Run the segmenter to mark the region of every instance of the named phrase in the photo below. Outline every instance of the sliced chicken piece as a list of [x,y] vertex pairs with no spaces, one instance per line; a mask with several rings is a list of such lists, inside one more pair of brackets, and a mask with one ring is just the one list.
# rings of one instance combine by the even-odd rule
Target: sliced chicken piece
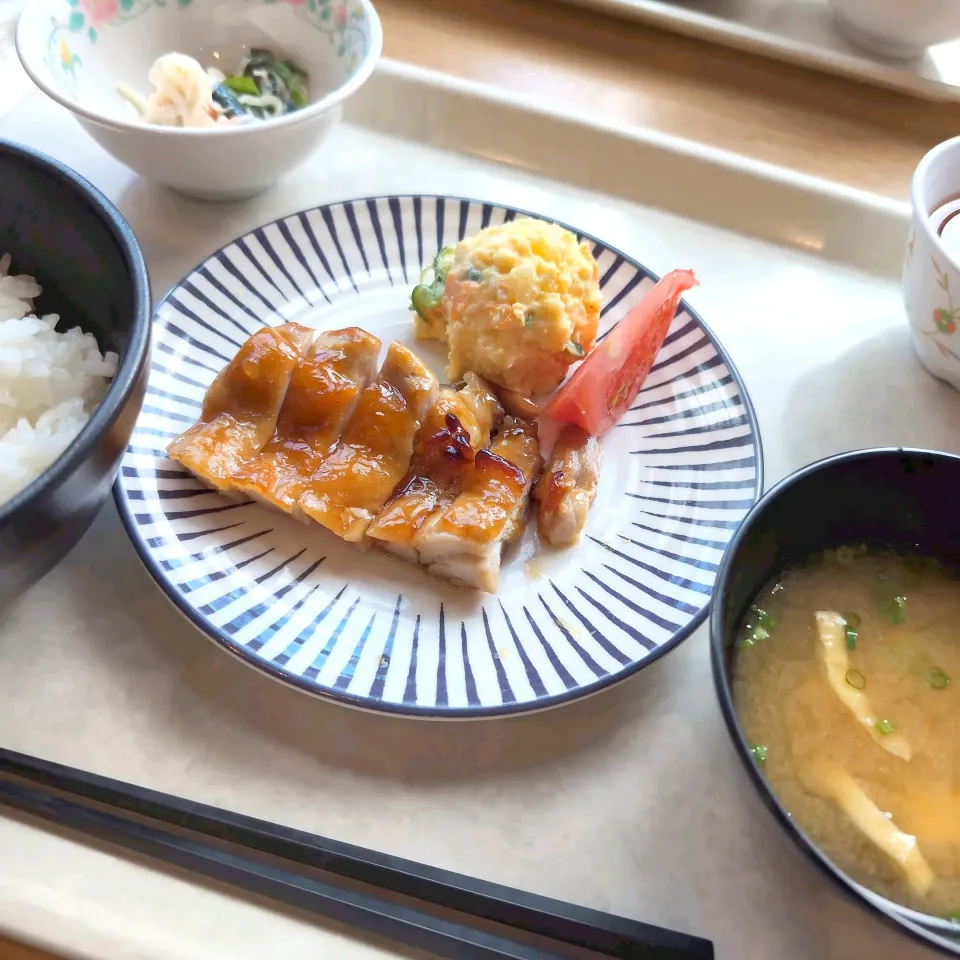
[[377,337],[355,327],[321,333],[293,374],[271,439],[259,454],[242,466],[232,479],[237,489],[289,513],[323,459],[337,440],[356,407],[362,393],[376,375],[381,342]]
[[366,532],[384,549],[412,562],[418,562],[418,555],[413,543],[418,532],[431,516],[451,503],[459,492],[462,475],[472,465],[477,450],[487,447],[492,430],[502,421],[503,409],[487,382],[470,371],[461,390],[443,389],[422,423],[417,439],[410,471],[382,512]]
[[398,342],[393,342],[376,380],[365,389],[339,441],[319,466],[301,494],[293,513],[301,519],[313,519],[347,541],[368,544],[363,535],[408,470],[417,431],[422,420],[436,399],[439,387],[436,378],[411,351]]
[[912,755],[910,745],[904,736],[894,731],[882,733],[881,724],[867,695],[847,683],[849,660],[846,645],[846,622],[839,613],[827,611],[817,611],[815,617],[819,641],[818,650],[825,667],[828,681],[833,690],[862,726],[878,744],[894,756],[909,761]]
[[507,417],[490,448],[477,452],[471,469],[464,474],[461,493],[446,510],[431,519],[418,533],[415,542],[421,562],[433,576],[492,593],[497,591],[503,546],[519,536],[524,527],[531,485],[542,466],[535,423]]
[[590,509],[596,497],[602,461],[602,448],[599,441],[576,425],[568,424],[561,431],[547,464],[534,490],[533,496],[539,503],[538,528],[540,534],[553,546],[571,545],[578,542]]
[[294,322],[271,328],[267,326],[249,337],[232,360],[220,371],[206,392],[200,420],[168,445],[167,454],[212,487],[225,492],[234,490],[232,478],[244,463],[253,458],[271,438],[293,373],[315,336],[315,331]]
[[861,832],[887,856],[901,868],[911,889],[919,896],[925,896],[936,878],[919,849],[916,837],[903,831],[874,803],[849,774],[833,763],[821,761],[814,766],[807,778],[814,790],[833,799]]
[[491,386],[507,414],[518,418],[530,420],[536,419],[540,413],[540,406],[530,398],[502,386],[491,382]]

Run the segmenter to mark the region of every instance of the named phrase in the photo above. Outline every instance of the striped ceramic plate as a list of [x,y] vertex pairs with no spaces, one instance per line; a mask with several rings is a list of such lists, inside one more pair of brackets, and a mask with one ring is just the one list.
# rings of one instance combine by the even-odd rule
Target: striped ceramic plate
[[[115,492],[121,514],[143,561],[173,602],[209,637],[245,662],[310,693],[373,709],[443,717],[503,714],[561,703],[622,679],[677,645],[704,619],[721,554],[760,490],[762,467],[757,423],[743,385],[713,334],[693,312],[683,307],[632,410],[603,440],[605,455],[600,490],[580,545],[561,551],[536,550],[531,529],[507,556],[497,596],[451,587],[375,550],[361,553],[317,527],[308,527],[258,504],[231,502],[202,486],[163,454],[167,442],[197,418],[207,384],[257,326],[292,320],[325,329],[358,324],[383,339],[406,341],[442,375],[443,355],[412,341],[409,290],[438,247],[519,214],[515,209],[455,198],[404,196],[358,200],[309,210],[259,228],[212,255],[169,293],[157,310],[147,397],[124,459]],[[602,331],[615,324],[653,282],[650,272],[629,257],[588,236],[599,264],[605,303]]]

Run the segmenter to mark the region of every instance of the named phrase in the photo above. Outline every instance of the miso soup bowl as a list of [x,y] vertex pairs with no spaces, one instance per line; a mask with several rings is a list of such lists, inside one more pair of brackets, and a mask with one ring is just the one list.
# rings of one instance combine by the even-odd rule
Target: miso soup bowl
[[[25,70],[44,93],[72,113],[88,133],[110,154],[146,179],[199,199],[218,200],[242,199],[261,193],[310,156],[340,118],[344,102],[368,80],[382,52],[382,29],[371,0],[28,0],[17,24],[16,47]],[[298,63],[309,75],[307,106],[276,119],[214,129],[179,128],[144,124],[135,109],[118,94],[118,85],[125,84],[145,96],[154,91],[147,75],[157,56],[174,51],[194,56],[205,67],[216,66],[226,73],[236,69],[243,54],[255,47],[267,48]]]
[[945,920],[911,911],[863,887],[834,865],[789,815],[754,762],[734,706],[732,687],[736,638],[745,614],[757,594],[778,572],[816,552],[856,541],[914,550],[933,556],[960,558],[960,455],[903,448],[885,448],[844,453],[804,467],[768,491],[748,514],[725,554],[719,570],[710,619],[711,657],[716,692],[729,734],[747,776],[783,832],[827,878],[866,909],[908,935],[950,956],[960,957],[960,927]]

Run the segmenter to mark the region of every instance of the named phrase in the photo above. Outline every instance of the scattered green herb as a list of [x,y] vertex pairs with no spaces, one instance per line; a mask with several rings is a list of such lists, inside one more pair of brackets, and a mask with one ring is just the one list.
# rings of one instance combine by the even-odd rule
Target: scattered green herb
[[942,690],[947,688],[950,683],[950,677],[941,667],[934,667],[929,671],[928,678],[928,682],[930,687],[935,690]]
[[484,278],[483,272],[477,268],[471,265],[466,270],[463,275],[463,279],[468,282],[481,283]]
[[565,346],[566,352],[574,357],[581,358],[584,356],[584,348],[579,344],[572,340],[568,340]]
[[866,685],[866,679],[863,673],[855,668],[851,668],[846,671],[845,680],[848,685],[854,689],[859,690],[863,690]]
[[750,746],[750,752],[754,760],[759,767],[764,767],[767,759],[767,746],[760,744],[755,744]]
[[956,910],[946,913],[946,919],[955,924],[960,924],[960,910]]
[[888,735],[895,732],[895,727],[892,722],[884,718],[876,720],[875,728],[878,733],[882,735]]

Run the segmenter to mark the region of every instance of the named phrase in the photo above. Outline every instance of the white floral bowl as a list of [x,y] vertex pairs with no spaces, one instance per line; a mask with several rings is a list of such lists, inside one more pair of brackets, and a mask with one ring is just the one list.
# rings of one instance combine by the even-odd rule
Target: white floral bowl
[[[382,29],[371,0],[68,0],[29,0],[17,25],[16,44],[23,67],[42,91],[72,112],[92,137],[116,158],[146,178],[200,199],[237,199],[261,193],[306,157],[339,118],[342,103],[368,79],[382,51]],[[123,83],[146,94],[153,90],[146,77],[153,62],[161,54],[176,51],[194,56],[205,66],[222,65],[227,73],[250,47],[264,47],[291,58],[310,73],[309,102],[305,108],[276,119],[232,127],[199,130],[146,125],[117,91]]]

